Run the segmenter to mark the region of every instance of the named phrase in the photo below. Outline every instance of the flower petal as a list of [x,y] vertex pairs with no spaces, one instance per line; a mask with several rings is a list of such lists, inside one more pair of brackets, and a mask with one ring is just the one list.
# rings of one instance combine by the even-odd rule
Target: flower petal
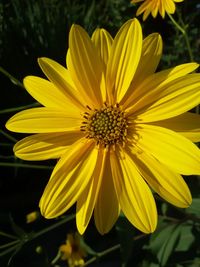
[[127,114],[132,114],[149,106],[157,100],[162,95],[163,97],[163,90],[167,88],[171,82],[176,82],[176,79],[183,77],[184,79],[188,79],[188,76],[184,77],[187,74],[193,71],[198,68],[199,65],[196,63],[186,63],[188,64],[183,64],[170,69],[165,70],[151,75],[144,80],[140,85],[135,88],[134,89],[128,100],[124,106],[124,108],[128,108],[127,112],[129,113]]
[[155,125],[167,128],[179,133],[191,140],[193,142],[200,142],[200,116],[199,114],[195,114],[190,112],[186,112],[186,113],[180,115],[169,119],[156,122],[152,123]]
[[61,109],[67,109],[70,104],[71,107],[72,103],[68,97],[67,99],[66,94],[65,94],[57,87],[51,82],[42,78],[41,78],[34,76],[28,76],[24,78],[24,85],[26,89],[32,97],[36,99],[38,102],[47,107],[49,107]]
[[[142,31],[141,26],[137,19],[133,19],[128,21],[122,26],[114,39],[110,55],[108,62],[107,69],[106,81],[108,93],[110,98],[114,97],[116,100],[116,102],[120,102],[129,87],[134,75],[138,65],[140,59],[142,47]],[[112,99],[109,101],[112,102]]]
[[62,214],[66,211],[76,202],[80,195],[86,187],[91,179],[96,165],[98,155],[98,151],[95,147],[95,145],[93,142],[89,142],[85,143],[81,138],[77,143],[73,144],[69,150],[63,155],[57,164],[45,189],[40,202],[40,207],[42,215],[47,218],[54,218]]
[[[196,106],[200,103],[200,74],[190,74],[171,82],[168,86],[164,86],[157,90],[156,87],[150,98],[154,99],[154,103],[149,106],[146,106],[143,111],[144,112],[140,111],[138,117],[138,121],[143,122],[151,122],[170,118],[181,114],[191,109]],[[149,102],[149,100],[146,101]]]
[[111,168],[114,181],[115,188],[120,205],[123,212],[130,222],[136,227],[140,230],[145,233],[150,233],[154,231],[156,227],[157,221],[157,214],[155,202],[152,194],[148,186],[139,173],[137,168],[133,160],[129,154],[125,153],[126,154],[118,153],[121,155],[117,155],[114,152],[111,156]]
[[103,71],[102,78],[100,86],[102,95],[103,102],[107,102],[107,95],[105,81],[106,66],[110,55],[111,48],[113,41],[113,40],[110,34],[104,29],[96,29],[93,34],[91,38],[95,46],[96,47],[100,57],[102,60],[102,65]]
[[77,25],[72,25],[69,36],[69,42],[70,56],[67,61],[68,63],[68,68],[70,72],[77,87],[83,95],[87,97],[88,101],[93,104],[97,108],[102,105],[102,99],[100,89],[100,85],[103,68],[102,67],[102,63],[95,47],[90,38],[83,28]]
[[98,196],[95,206],[94,213],[95,224],[99,232],[102,234],[109,232],[115,223],[119,215],[120,210],[118,201],[113,182],[112,172],[111,171],[110,161],[108,158],[105,163],[105,167],[106,173],[105,171],[102,180],[101,185]]
[[75,132],[71,132],[57,133],[50,134],[52,133],[44,134],[38,134],[32,135],[21,140],[15,144],[14,148],[14,152],[17,157],[22,159],[25,160],[29,160],[33,161],[50,159],[57,158],[61,157],[62,155],[69,147],[71,145],[79,139],[83,137],[83,133],[79,131]]
[[152,1],[143,1],[145,2],[140,5],[142,6],[139,6],[138,10],[137,8],[136,16],[138,16],[144,12],[143,17],[143,21],[147,20],[146,19],[152,11]]
[[98,156],[95,169],[94,170],[91,181],[90,181],[85,189],[81,194],[78,199],[76,209],[76,218],[77,228],[80,234],[84,234],[86,227],[87,227],[93,212],[96,201],[99,191],[101,184],[103,174],[104,176],[105,168],[105,163],[107,152],[105,149],[103,150],[99,150]]
[[75,105],[81,109],[84,109],[86,104],[87,104],[87,99],[84,99],[81,94],[77,90],[74,85],[69,74],[69,71],[61,65],[56,62],[55,61],[48,58],[38,58],[38,62],[41,68],[44,73],[48,78],[65,96],[70,101]]
[[164,6],[164,10],[165,9],[167,13],[172,14],[174,13],[176,8],[174,3],[173,0],[168,0],[163,2]]
[[93,33],[91,39],[97,49],[98,52],[102,60],[105,64],[106,65],[108,61],[108,59],[110,55],[111,48],[113,41],[113,39],[109,33],[105,29],[101,29],[97,28]]
[[142,48],[142,52],[141,57],[137,70],[135,74],[134,81],[135,84],[139,84],[142,81],[148,76],[154,73],[159,63],[161,58],[163,45],[161,36],[157,33],[155,33],[148,35],[143,41]]
[[141,161],[136,158],[136,165],[140,167],[141,174],[154,191],[156,192],[163,198],[170,203],[176,206],[181,208],[185,208],[189,206],[192,201],[191,194],[189,190],[187,185],[182,177],[178,174],[172,171],[149,154],[148,155],[144,152],[142,153],[138,153],[137,156]]
[[6,126],[8,130],[16,132],[27,133],[43,133],[58,132],[75,131],[80,130],[81,121],[82,121],[79,111],[75,113],[74,108],[72,111],[68,108],[68,112],[63,113],[63,110],[58,110],[58,109],[42,107],[43,108],[34,108],[22,111],[16,114],[7,121]]
[[154,34],[151,34],[143,40],[141,57],[139,62],[138,67],[132,81],[130,86],[126,94],[122,100],[121,103],[122,104],[125,102],[125,105],[127,105],[125,101],[126,99],[129,103],[129,99],[130,100],[134,90],[142,81],[150,75],[154,73],[157,67],[161,57],[162,53],[162,39],[160,35],[156,33],[152,33]]
[[137,145],[141,150],[151,154],[156,158],[162,163],[166,165],[174,171],[181,174],[190,175],[200,174],[200,151],[197,146],[190,141],[186,138],[181,135],[174,132],[166,128],[161,127],[152,125],[142,124],[144,125],[138,125],[138,131],[139,137],[137,141]]

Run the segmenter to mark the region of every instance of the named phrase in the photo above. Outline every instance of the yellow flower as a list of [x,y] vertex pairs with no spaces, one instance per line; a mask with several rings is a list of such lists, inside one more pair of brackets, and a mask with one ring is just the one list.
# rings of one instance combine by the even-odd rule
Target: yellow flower
[[199,64],[193,63],[183,64],[154,74],[162,53],[162,41],[160,35],[155,33],[150,35],[143,40],[141,26],[137,19],[133,19],[126,22],[120,29],[113,40],[108,32],[103,29],[97,29],[90,38],[83,28],[77,25],[72,25],[69,36],[69,49],[67,55],[67,69],[49,58],[39,58],[39,64],[49,81],[39,77],[29,76],[24,79],[24,84],[28,92],[39,102],[44,106],[22,111],[13,116],[6,125],[10,131],[35,134],[20,140],[14,147],[15,156],[25,160],[44,160],[52,158],[60,158],[54,169],[40,201],[41,214],[47,218],[53,218],[61,215],[76,203],[76,220],[79,233],[84,233],[93,213],[96,226],[99,232],[103,234],[109,231],[115,223],[121,210],[132,224],[145,233],[149,233],[155,230],[157,222],[157,211],[151,188],[163,198],[177,207],[186,208],[191,202],[191,194],[181,175],[200,174],[200,150],[190,141],[200,141],[200,116],[187,112],[200,102],[200,74],[188,74],[197,68]]
[[86,256],[86,251],[81,246],[80,237],[77,232],[74,234],[68,234],[67,237],[66,244],[61,245],[59,249],[62,255],[61,258],[63,260],[67,260],[68,262],[69,267],[76,267],[83,266],[84,264],[84,259]]
[[143,2],[139,8],[138,9],[136,15],[138,16],[143,13],[143,20],[147,20],[145,19],[149,16],[150,12],[154,18],[157,16],[158,12],[159,12],[163,19],[165,16],[165,12],[171,14],[173,14],[175,11],[175,3],[185,1],[183,0],[131,0],[131,3],[135,4],[133,3]]

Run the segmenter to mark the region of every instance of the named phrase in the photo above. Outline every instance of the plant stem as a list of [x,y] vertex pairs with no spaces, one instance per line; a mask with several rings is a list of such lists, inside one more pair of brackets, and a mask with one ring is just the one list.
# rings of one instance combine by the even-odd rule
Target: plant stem
[[18,163],[14,163],[0,162],[0,166],[5,167],[12,167],[25,168],[40,169],[46,169],[51,170],[54,168],[50,166],[39,165],[29,164]]
[[96,261],[97,259],[102,257],[116,250],[120,249],[121,245],[120,247],[120,244],[118,244],[105,250],[101,252],[95,254],[97,255],[91,258],[91,259],[86,262],[85,261],[84,267],[87,266],[92,263]]
[[0,252],[0,257],[1,257],[13,251],[14,250],[18,249],[19,247],[20,245],[21,247],[20,242],[18,242],[18,243],[10,248],[7,249],[2,252]]
[[4,249],[5,248],[10,247],[17,244],[18,242],[19,244],[19,240],[14,240],[16,241],[12,241],[3,245],[0,245],[0,249]]
[[0,231],[0,236],[2,236],[12,239],[16,240],[19,238],[13,235],[9,234],[8,234],[4,232]]
[[17,107],[10,108],[1,110],[0,113],[1,114],[9,113],[18,111],[30,108],[39,106],[39,103],[35,102],[37,103],[33,103],[28,105]]
[[31,240],[32,240],[52,230],[53,230],[61,225],[70,221],[74,219],[75,218],[75,214],[74,214],[67,216],[67,217],[60,221],[40,231],[36,233],[34,233],[28,241]]
[[51,264],[52,266],[56,264],[56,263],[61,257],[61,253],[59,250],[56,256],[51,262]]
[[8,72],[4,69],[5,68],[0,67],[0,72],[4,74],[5,76],[9,78],[12,83],[24,89],[24,87],[22,83],[14,77]]
[[4,135],[6,138],[15,143],[18,141],[18,140],[14,138],[14,137],[2,130],[0,130],[0,134]]
[[189,56],[191,62],[195,61],[194,60],[193,54],[192,51],[189,40],[188,35],[186,30],[186,26],[182,20],[181,19],[182,25],[182,26],[178,23],[176,21],[172,16],[172,15],[168,13],[168,15],[170,19],[174,25],[182,34],[185,40]]

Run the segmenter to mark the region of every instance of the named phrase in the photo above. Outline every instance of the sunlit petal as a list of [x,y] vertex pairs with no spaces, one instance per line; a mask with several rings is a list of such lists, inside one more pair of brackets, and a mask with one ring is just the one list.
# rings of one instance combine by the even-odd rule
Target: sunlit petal
[[182,77],[185,79],[189,78],[187,77],[183,77],[187,74],[193,71],[198,68],[199,65],[196,63],[186,63],[188,64],[183,64],[170,69],[165,70],[151,75],[144,80],[140,85],[135,88],[134,89],[127,102],[127,103],[123,106],[128,108],[127,112],[129,113],[127,114],[132,114],[143,108],[145,108],[151,105],[156,100],[160,97],[161,93],[166,93],[162,91],[169,86],[168,85],[177,79]]
[[105,167],[105,163],[107,151],[105,150],[99,150],[98,156],[95,169],[94,170],[91,181],[90,181],[85,189],[81,194],[78,199],[76,209],[76,218],[77,228],[80,234],[84,233],[87,226],[92,215],[96,201],[101,185],[102,178],[106,170]]
[[125,23],[121,28],[114,39],[111,51],[109,61],[108,59],[106,82],[107,80],[107,89],[109,93],[110,97],[114,97],[118,103],[122,99],[130,85],[138,65],[140,59],[142,47],[142,32],[141,27],[139,23],[136,19],[132,19]]
[[93,103],[96,107],[100,107],[102,103],[102,99],[100,89],[100,84],[102,73],[102,63],[99,56],[97,55],[95,47],[90,38],[83,28],[77,25],[72,25],[69,36],[69,40],[70,58],[68,67],[71,74],[75,83],[83,95],[87,96],[88,100]]
[[[47,107],[62,109],[67,110],[68,106],[73,106],[73,105],[70,99],[65,96],[67,95],[57,88],[53,83],[46,80],[45,79],[34,76],[28,76],[24,78],[24,85],[26,89],[38,102]],[[78,107],[74,107],[75,110]]]
[[21,140],[15,144],[14,148],[14,152],[17,157],[26,160],[36,161],[37,160],[43,160],[57,158],[61,157],[69,147],[71,145],[79,139],[83,137],[83,133],[79,131],[75,132],[64,132],[58,133],[38,134],[32,135]]
[[152,123],[155,125],[157,125],[163,127],[168,128],[172,130],[181,134],[189,139],[193,142],[199,142],[200,140],[200,115],[194,113],[188,112],[166,120],[164,120]]
[[118,200],[120,204],[122,210],[125,215],[132,224],[140,230],[146,233],[150,233],[154,231],[157,223],[157,214],[155,202],[152,194],[149,188],[141,176],[134,162],[128,154],[117,156],[114,152],[111,156],[111,167],[112,173],[114,180],[115,189],[117,193]]
[[62,214],[74,204],[77,200],[90,181],[96,165],[98,154],[98,150],[94,148],[93,142],[85,143],[81,138],[78,142],[71,146],[71,149],[64,154],[61,158],[57,164],[47,185],[40,201],[40,205],[41,213],[47,218],[54,218]]
[[[138,153],[135,160],[140,169],[141,174],[154,191],[156,192],[163,198],[170,203],[176,206],[181,208],[185,208],[190,205],[192,200],[190,191],[183,178],[178,174],[172,171],[163,164],[162,164],[157,160],[150,155],[151,154],[142,153]],[[137,160],[140,159],[141,161]]]
[[156,33],[152,34],[151,34],[143,40],[142,48],[142,52],[138,67],[132,81],[130,86],[126,94],[120,103],[124,105],[124,107],[127,106],[132,99],[132,94],[134,94],[134,91],[141,82],[150,75],[154,73],[157,67],[161,57],[162,53],[162,39],[160,35]]
[[191,74],[189,75],[178,79],[165,86],[161,86],[160,89],[156,88],[152,91],[152,95],[147,95],[147,103],[151,101],[150,98],[153,100],[153,103],[149,105],[147,104],[142,110],[138,112],[138,121],[143,122],[151,122],[170,118],[181,114],[192,109],[193,107],[197,106],[200,102],[200,76],[197,74]]
[[96,47],[100,57],[101,57],[103,63],[102,66],[103,70],[101,83],[100,85],[102,96],[103,101],[104,103],[107,99],[107,96],[105,80],[106,67],[110,53],[113,40],[110,34],[104,29],[96,29],[93,34],[91,38],[95,46]]
[[11,131],[25,133],[43,133],[58,132],[75,131],[80,130],[81,121],[81,117],[78,110],[75,114],[74,110],[70,113],[68,109],[69,115],[67,112],[65,113],[61,110],[50,108],[33,108],[31,109],[25,110],[18,113],[11,117],[6,124],[7,129]]
[[99,191],[97,200],[95,206],[94,212],[95,224],[98,230],[101,234],[104,234],[110,231],[117,219],[119,215],[120,209],[113,182],[113,180],[109,158],[108,157],[105,163],[105,170],[104,174],[102,178],[100,190]]
[[104,29],[98,29],[100,28],[96,29],[92,35],[92,38],[91,38],[95,46],[96,47],[99,54],[105,65],[107,64],[109,56],[110,56],[111,48],[113,41],[113,39],[111,35]]
[[58,87],[61,92],[73,103],[78,107],[81,109],[83,109],[87,102],[87,99],[84,99],[80,93],[81,92],[78,93],[76,88],[71,78],[67,69],[53,60],[46,58],[38,58],[38,62],[40,66],[44,73],[53,84]]
[[161,162],[166,165],[170,168],[175,172],[182,174],[189,175],[200,174],[200,151],[197,146],[190,141],[186,138],[181,135],[174,132],[166,128],[150,125],[144,124],[146,125],[140,125],[139,133],[139,137],[137,141],[137,145],[143,150],[151,154]]

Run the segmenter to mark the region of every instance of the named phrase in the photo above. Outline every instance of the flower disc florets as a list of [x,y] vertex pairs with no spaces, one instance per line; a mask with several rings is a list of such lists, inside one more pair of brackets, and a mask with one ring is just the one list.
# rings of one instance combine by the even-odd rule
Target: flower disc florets
[[123,112],[118,105],[114,106],[109,106],[105,105],[105,107],[101,108],[102,109],[92,111],[89,107],[90,111],[91,112],[85,112],[84,116],[84,120],[81,127],[81,130],[86,132],[86,137],[89,138],[93,138],[96,140],[97,144],[100,144],[106,146],[118,144],[122,143],[121,144],[123,145],[126,139],[128,124]]

